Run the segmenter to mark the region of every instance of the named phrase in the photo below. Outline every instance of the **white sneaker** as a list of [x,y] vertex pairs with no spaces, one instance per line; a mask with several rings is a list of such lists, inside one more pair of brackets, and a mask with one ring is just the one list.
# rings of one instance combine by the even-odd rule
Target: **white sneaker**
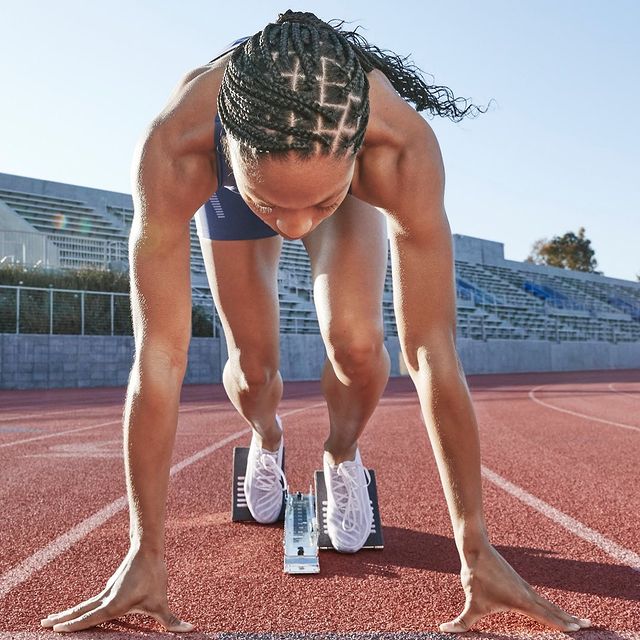
[[[283,434],[278,451],[274,452],[258,447],[254,432],[250,445],[244,482],[244,491],[249,511],[257,522],[264,523],[271,523],[276,521],[280,513],[283,501],[283,490],[288,490],[288,485],[285,475],[282,470],[283,446]],[[282,424],[280,417],[276,414],[276,420],[282,430]],[[281,478],[285,487],[280,483]]]
[[327,515],[326,519],[329,538],[334,548],[341,552],[353,553],[361,549],[370,534],[373,520],[373,513],[367,488],[371,480],[368,470],[363,466],[358,448],[356,451],[355,460],[342,462],[337,465],[332,465],[329,461],[327,451],[323,457],[324,476],[327,492]]

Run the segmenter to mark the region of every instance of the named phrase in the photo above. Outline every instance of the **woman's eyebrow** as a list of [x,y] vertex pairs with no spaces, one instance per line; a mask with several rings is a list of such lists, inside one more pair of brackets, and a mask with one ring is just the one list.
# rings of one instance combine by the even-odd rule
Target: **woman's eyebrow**
[[[342,186],[338,192],[316,204],[311,206],[317,207],[322,206],[328,206],[336,201],[344,189],[346,187]],[[250,198],[257,204],[261,206],[270,207],[274,207],[279,206],[267,202],[260,198],[258,198],[253,194],[249,192]]]

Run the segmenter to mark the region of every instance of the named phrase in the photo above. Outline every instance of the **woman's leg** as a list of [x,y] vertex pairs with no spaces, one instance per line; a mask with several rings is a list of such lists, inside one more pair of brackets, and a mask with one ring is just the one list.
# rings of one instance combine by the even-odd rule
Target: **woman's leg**
[[280,236],[246,240],[213,240],[199,236],[210,288],[224,328],[229,356],[223,371],[223,384],[231,401],[241,415],[253,426],[259,446],[275,452],[278,448],[281,431],[275,420],[276,410],[282,395],[282,380],[279,370],[279,311],[277,281],[277,272],[282,240]]
[[322,388],[328,405],[330,420],[330,433],[325,443],[325,448],[334,464],[354,458],[357,446],[357,440],[376,407],[388,380],[391,360],[384,344],[382,299],[387,260],[387,235],[384,215],[375,208],[349,195],[337,211],[323,222],[303,240],[311,260],[315,303],[321,331],[328,355],[322,375]]

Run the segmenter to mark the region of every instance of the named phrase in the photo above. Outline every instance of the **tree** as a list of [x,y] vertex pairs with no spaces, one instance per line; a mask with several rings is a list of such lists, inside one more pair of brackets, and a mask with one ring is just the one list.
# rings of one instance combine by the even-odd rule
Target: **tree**
[[531,252],[526,261],[536,264],[542,264],[579,271],[596,272],[597,262],[595,258],[595,252],[591,246],[591,241],[585,237],[585,228],[581,227],[576,234],[570,231],[561,236],[555,236],[550,240],[543,238],[538,240],[533,244]]

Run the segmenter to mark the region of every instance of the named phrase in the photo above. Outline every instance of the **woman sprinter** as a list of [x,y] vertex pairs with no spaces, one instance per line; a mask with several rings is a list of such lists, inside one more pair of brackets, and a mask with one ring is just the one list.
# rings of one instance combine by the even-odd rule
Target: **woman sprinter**
[[431,128],[416,110],[461,119],[471,107],[460,112],[447,87],[427,87],[416,68],[394,54],[383,52],[340,24],[329,25],[312,14],[287,12],[255,35],[237,41],[229,52],[188,74],[138,144],[132,175],[135,210],[130,237],[131,293],[136,352],[125,404],[125,465],[130,514],[130,549],[99,595],[41,621],[56,631],[77,631],[133,611],[151,615],[170,631],[190,631],[194,625],[180,620],[168,608],[164,548],[165,504],[180,394],[191,333],[190,245],[189,226],[194,213],[212,294],[224,327],[229,355],[222,379],[230,400],[253,429],[245,488],[249,508],[259,522],[275,520],[282,497],[282,422],[276,410],[281,397],[277,272],[282,240],[301,238],[310,258],[317,314],[328,357],[322,373],[322,386],[331,419],[322,457],[327,480],[329,533],[336,549],[351,553],[361,548],[371,526],[366,473],[356,444],[387,383],[391,361],[383,343],[381,303],[386,266],[388,228],[391,251],[395,312],[401,349],[417,393],[439,471],[461,563],[461,581],[467,599],[459,617],[440,625],[440,631],[463,632],[488,613],[515,610],[555,629],[570,631],[591,625],[539,596],[490,544],[483,513],[478,428],[455,345],[455,293],[452,242],[444,206],[444,170],[439,145]]

